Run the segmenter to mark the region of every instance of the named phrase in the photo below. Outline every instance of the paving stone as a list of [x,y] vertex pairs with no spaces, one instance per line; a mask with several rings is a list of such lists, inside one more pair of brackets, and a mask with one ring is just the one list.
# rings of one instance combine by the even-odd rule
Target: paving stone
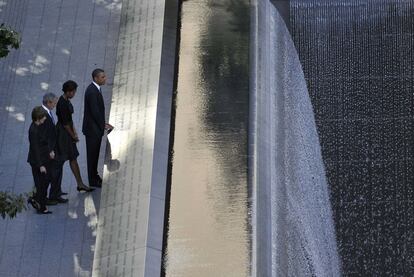
[[[66,162],[64,167],[63,190],[68,192],[69,203],[52,207],[53,215],[42,216],[35,214],[31,208],[20,216],[24,221],[0,221],[0,229],[11,230],[4,235],[16,246],[3,246],[14,253],[23,253],[22,259],[15,259],[16,264],[26,263],[20,269],[19,276],[39,276],[29,269],[37,267],[40,276],[91,276],[94,254],[97,259],[96,272],[101,271],[99,264],[116,264],[114,268],[105,268],[102,272],[115,272],[121,276],[133,276],[142,275],[144,271],[145,246],[151,181],[151,160],[153,156],[155,124],[160,66],[164,1],[123,1],[123,5],[132,6],[124,10],[139,23],[126,25],[121,29],[124,34],[121,43],[117,44],[120,23],[120,3],[99,2],[77,0],[61,1],[38,1],[16,0],[14,6],[7,2],[0,10],[0,18],[19,19],[15,24],[21,27],[23,41],[18,55],[12,53],[6,60],[11,66],[0,68],[0,76],[12,76],[2,79],[9,90],[0,89],[0,109],[6,106],[13,107],[6,117],[0,116],[0,125],[4,131],[0,146],[0,157],[9,161],[8,165],[0,165],[1,174],[10,181],[5,185],[0,184],[0,189],[13,189],[17,192],[29,191],[32,184],[30,167],[25,160],[28,148],[27,134],[32,106],[40,104],[43,93],[50,91],[59,95],[62,82],[70,78],[79,83],[78,93],[72,102],[75,106],[74,121],[77,130],[81,128],[83,92],[90,80],[91,70],[98,66],[106,69],[109,84],[103,89],[109,120],[117,127],[108,139],[111,144],[111,159],[104,163],[105,142],[101,150],[100,172],[105,164],[104,187],[88,195],[76,193],[74,178]],[[78,146],[80,153],[79,161],[83,179],[87,180],[86,169],[85,146],[83,137]],[[103,238],[110,238],[107,245],[105,241],[101,241],[101,247],[107,255],[95,254],[95,239],[98,231]],[[2,254],[0,265],[13,259]],[[29,254],[41,249],[39,259],[33,258]],[[11,276],[18,274],[0,266],[0,272],[7,272]],[[130,142],[124,148],[122,138],[129,138]],[[132,249],[125,241],[142,248]],[[160,250],[153,255],[160,261]],[[134,155],[125,155],[130,148]],[[109,230],[97,230],[98,225]],[[111,98],[115,103],[110,110]],[[47,266],[52,259],[54,266]],[[10,141],[17,142],[11,146]]]
[[[13,190],[18,193],[31,191],[33,183],[30,167],[26,161],[28,148],[27,131],[30,124],[30,115],[32,107],[41,103],[41,97],[45,92],[50,91],[60,95],[62,83],[69,78],[68,73],[74,71],[72,78],[80,84],[78,93],[73,102],[75,106],[74,122],[77,128],[81,128],[82,111],[79,107],[83,102],[82,92],[90,81],[89,63],[93,57],[94,63],[105,64],[114,64],[116,56],[116,45],[106,42],[107,37],[117,38],[120,10],[116,9],[109,11],[103,6],[94,5],[92,1],[71,0],[67,1],[37,1],[18,0],[6,2],[0,9],[0,18],[11,24],[21,31],[22,41],[20,49],[11,53],[7,58],[3,59],[0,71],[2,85],[0,89],[0,110],[8,109],[6,116],[0,115],[0,124],[2,131],[0,136],[0,173],[3,180],[0,184],[0,190]],[[2,266],[7,263],[13,268],[20,268],[20,276],[55,276],[76,276],[81,272],[86,276],[90,276],[94,256],[85,254],[82,259],[82,269],[77,263],[77,255],[81,255],[83,248],[93,247],[96,229],[96,214],[90,213],[99,207],[100,190],[95,191],[93,197],[85,201],[86,196],[77,193],[73,176],[66,162],[63,180],[63,190],[69,192],[69,203],[52,207],[53,215],[41,216],[36,214],[31,207],[12,221],[5,220],[0,221],[1,239],[3,252],[10,251],[11,255],[0,255],[0,276],[13,276],[18,273]],[[79,146],[81,154],[80,163],[83,177],[86,181],[85,145],[83,141]],[[93,34],[94,43],[100,52],[96,55],[89,47],[91,36],[91,30],[102,30],[102,27],[108,32]],[[107,89],[106,106],[110,110],[111,91]],[[61,252],[69,260],[61,259]],[[113,75],[113,71],[107,70],[108,76]],[[37,252],[39,259],[31,258]],[[45,264],[38,268],[39,260]],[[96,15],[94,19],[94,9],[99,9]],[[19,257],[18,253],[23,253],[22,260]],[[47,264],[53,259],[53,266]],[[103,154],[100,163],[103,167]]]
[[6,246],[4,249],[4,254],[0,263],[0,272],[4,271],[5,272],[10,275],[4,275],[7,276],[13,276],[17,275],[17,272],[19,267],[21,256],[21,246]]
[[26,254],[28,254],[29,255],[24,255],[21,260],[21,264],[19,270],[19,275],[17,276],[26,277],[31,276],[35,277],[39,276],[40,266],[40,260],[41,258],[39,254],[38,256],[38,251],[33,251]]

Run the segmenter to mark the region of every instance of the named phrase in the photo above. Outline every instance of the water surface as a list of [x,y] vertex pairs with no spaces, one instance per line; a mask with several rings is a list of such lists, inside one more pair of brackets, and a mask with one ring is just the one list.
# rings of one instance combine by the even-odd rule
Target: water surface
[[174,141],[172,159],[171,193],[166,248],[164,255],[164,269],[166,276],[238,276],[248,276],[250,271],[250,244],[249,191],[247,185],[247,136],[248,114],[248,51],[249,5],[248,1],[205,1],[183,1],[181,16],[181,39],[179,49],[179,60]]

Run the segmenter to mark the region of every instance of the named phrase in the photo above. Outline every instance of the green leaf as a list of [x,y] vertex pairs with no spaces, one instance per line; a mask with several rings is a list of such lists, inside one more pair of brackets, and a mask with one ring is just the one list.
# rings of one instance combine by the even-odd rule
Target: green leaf
[[27,196],[27,194],[21,194],[17,195],[9,192],[0,191],[0,215],[4,220],[8,215],[8,217],[13,218],[19,213],[26,209],[28,208],[25,204],[25,200]]
[[18,33],[10,28],[11,27],[6,27],[3,22],[0,26],[0,58],[3,57],[7,56],[10,51],[10,49],[18,49],[20,45],[20,37]]

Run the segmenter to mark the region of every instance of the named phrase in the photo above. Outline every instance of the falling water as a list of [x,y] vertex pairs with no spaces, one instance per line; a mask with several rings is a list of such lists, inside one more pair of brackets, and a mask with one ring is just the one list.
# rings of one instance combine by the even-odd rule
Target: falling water
[[252,111],[251,122],[254,142],[252,148],[254,159],[252,163],[253,179],[255,185],[254,226],[254,273],[258,276],[341,276],[341,271],[337,249],[334,225],[329,194],[313,110],[299,58],[289,32],[275,7],[267,0],[258,0],[255,18],[256,22],[252,44],[255,48],[253,57],[254,65],[252,72],[253,81],[251,103]]
[[344,276],[414,276],[414,162],[413,158],[414,142],[414,98],[413,94],[414,74],[414,0],[292,0],[290,10],[291,22],[291,33],[300,58],[313,106],[330,188],[335,221],[339,253],[342,261]]

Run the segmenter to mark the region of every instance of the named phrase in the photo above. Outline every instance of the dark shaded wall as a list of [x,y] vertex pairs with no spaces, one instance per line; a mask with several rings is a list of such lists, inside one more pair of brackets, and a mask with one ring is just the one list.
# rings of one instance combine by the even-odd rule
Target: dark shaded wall
[[330,188],[339,250],[342,262],[344,276],[414,276],[414,225],[413,130],[414,110],[413,106],[414,42],[414,1],[378,0],[373,1],[357,0],[330,1],[318,0],[292,0],[290,10],[290,29],[302,64],[314,111]]
[[270,0],[270,1],[277,10],[280,16],[281,16],[285,23],[288,28],[290,27],[290,0]]

